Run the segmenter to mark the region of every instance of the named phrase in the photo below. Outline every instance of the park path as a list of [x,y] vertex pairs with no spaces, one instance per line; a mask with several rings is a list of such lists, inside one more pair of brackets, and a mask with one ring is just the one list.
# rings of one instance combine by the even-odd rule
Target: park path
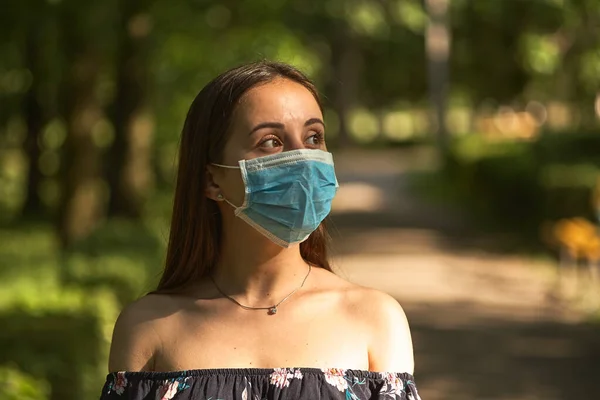
[[393,150],[351,150],[335,153],[336,166],[340,187],[332,215],[335,259],[335,266],[340,274],[350,280],[388,292],[401,302],[410,321],[415,346],[416,378],[424,400],[456,400],[600,399],[600,327],[583,323],[585,315],[580,309],[555,299],[555,267],[550,260],[534,260],[521,256],[488,252],[478,245],[484,238],[466,232],[464,218],[449,206],[429,204],[410,190],[408,175],[412,172],[435,167],[435,156],[429,149]]

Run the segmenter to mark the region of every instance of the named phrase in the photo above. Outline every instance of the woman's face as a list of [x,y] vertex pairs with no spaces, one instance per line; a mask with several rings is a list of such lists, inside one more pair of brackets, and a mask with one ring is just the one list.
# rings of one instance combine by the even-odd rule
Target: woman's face
[[[324,137],[325,129],[320,107],[310,91],[300,84],[286,79],[276,79],[275,81],[252,88],[242,97],[233,114],[230,136],[225,147],[221,164],[237,166],[240,159],[251,159],[297,149],[315,149],[326,150]],[[244,197],[244,189],[240,171],[214,167],[210,167],[214,184],[220,188],[222,193],[229,201],[238,206],[242,204]],[[211,193],[206,194],[212,198]]]

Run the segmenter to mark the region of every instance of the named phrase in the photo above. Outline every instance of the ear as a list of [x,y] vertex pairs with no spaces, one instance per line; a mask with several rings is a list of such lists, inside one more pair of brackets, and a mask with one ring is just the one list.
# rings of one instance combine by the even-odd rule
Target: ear
[[223,201],[223,198],[221,193],[221,189],[217,183],[215,182],[213,174],[214,170],[212,166],[208,166],[205,172],[206,176],[205,196],[208,198],[218,202]]

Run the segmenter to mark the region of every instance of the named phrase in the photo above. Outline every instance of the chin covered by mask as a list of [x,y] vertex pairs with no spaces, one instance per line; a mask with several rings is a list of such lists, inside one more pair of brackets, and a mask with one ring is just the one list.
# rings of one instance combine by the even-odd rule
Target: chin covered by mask
[[212,164],[219,167],[240,168],[245,188],[245,197],[242,206],[236,206],[223,197],[225,201],[235,209],[235,215],[246,222],[275,243],[283,247],[302,242],[307,239],[310,234],[315,231],[331,210],[331,204],[339,186],[336,178],[332,154],[319,150],[300,149],[253,159],[239,161],[239,167]]

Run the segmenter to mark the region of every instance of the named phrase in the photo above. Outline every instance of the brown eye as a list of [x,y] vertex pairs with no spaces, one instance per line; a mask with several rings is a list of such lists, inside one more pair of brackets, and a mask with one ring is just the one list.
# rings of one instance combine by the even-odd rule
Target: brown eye
[[315,133],[315,134],[309,137],[306,141],[307,144],[314,146],[320,146],[324,141],[323,134],[321,133]]
[[281,141],[277,138],[275,137],[271,137],[264,140],[260,143],[260,147],[267,148],[274,148],[278,147],[282,145]]

